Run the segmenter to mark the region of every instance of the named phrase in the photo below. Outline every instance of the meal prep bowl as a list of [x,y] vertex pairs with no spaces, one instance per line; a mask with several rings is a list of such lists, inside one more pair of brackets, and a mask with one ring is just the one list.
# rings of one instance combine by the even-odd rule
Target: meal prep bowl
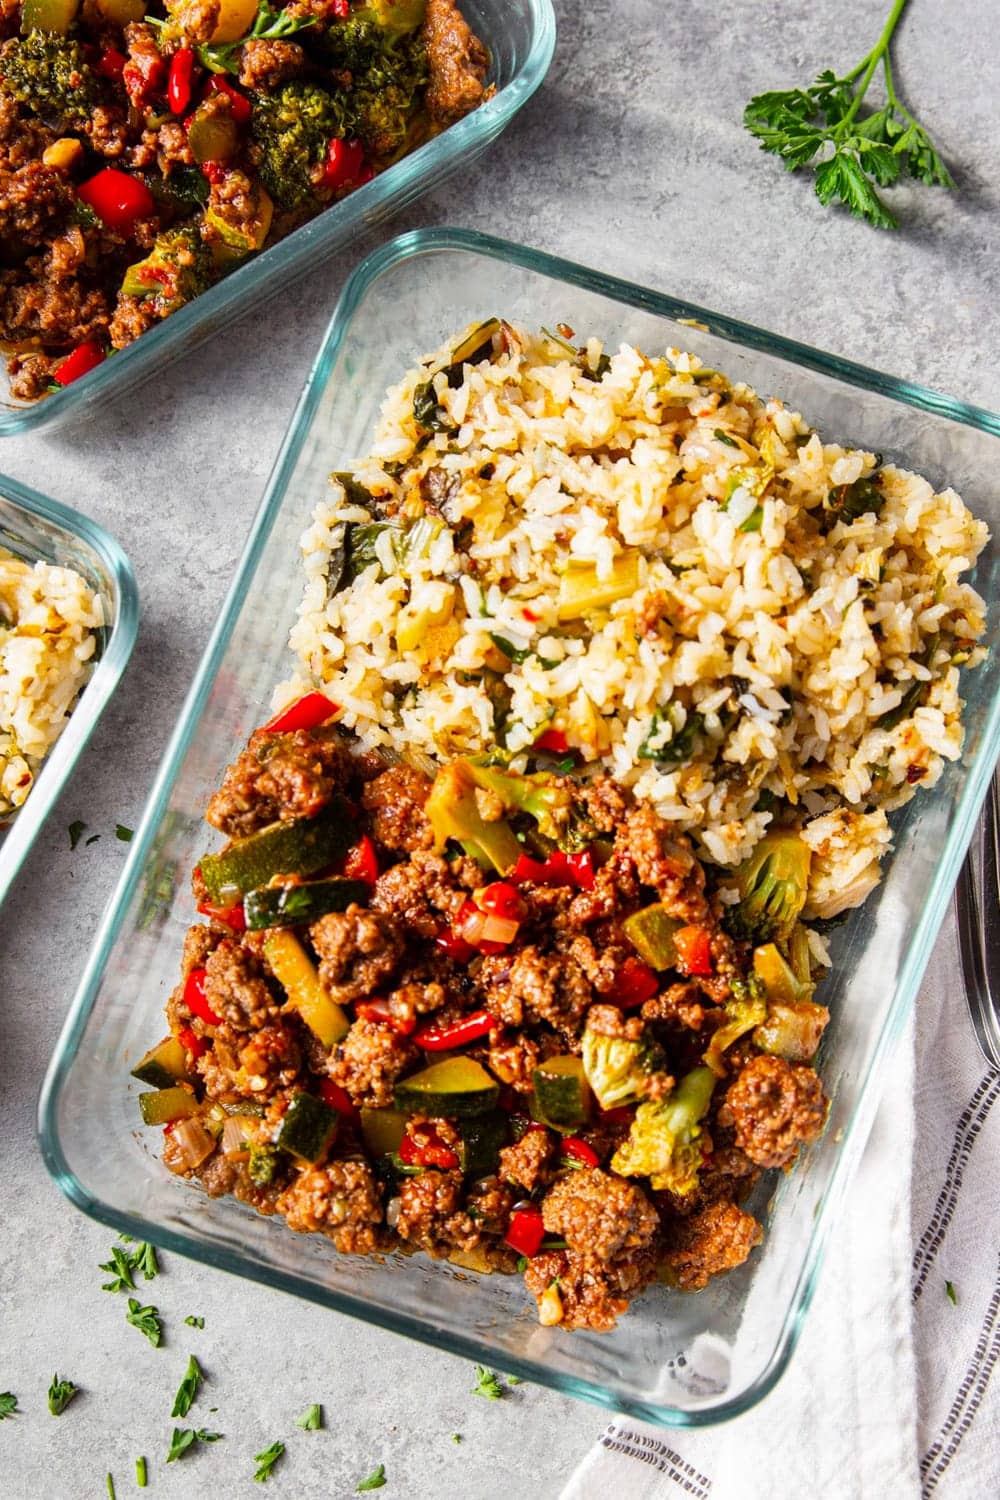
[[487,82],[496,85],[495,97],[377,177],[205,292],[78,381],[38,401],[26,405],[11,399],[6,375],[0,372],[0,436],[61,426],[110,403],[229,324],[253,310],[359,236],[376,229],[413,201],[477,158],[504,129],[541,84],[549,68],[555,46],[555,20],[551,0],[460,0],[461,10],[492,56]]
[[57,502],[0,475],[0,546],[31,564],[39,560],[77,570],[102,599],[106,623],[99,641],[97,666],[74,707],[63,732],[48,755],[25,802],[6,829],[0,829],[0,904],[5,896],[48,813],[62,789],[128,662],[135,640],[138,621],[138,597],[130,563],[117,542],[98,525]]
[[[763,1397],[787,1365],[812,1295],[824,1250],[869,1129],[894,1044],[911,1007],[1000,745],[1000,550],[991,543],[979,565],[976,581],[988,600],[987,661],[964,676],[967,736],[964,759],[893,818],[895,849],[876,894],[833,933],[834,966],[820,993],[833,1012],[818,1064],[832,1101],[829,1126],[789,1175],[767,1174],[749,1205],[765,1222],[766,1238],[746,1264],[693,1295],[656,1286],[640,1297],[611,1335],[542,1328],[519,1278],[475,1275],[420,1255],[376,1260],[340,1255],[320,1235],[298,1235],[227,1198],[212,1200],[158,1165],[158,1134],[140,1129],[130,1067],[166,1030],[161,1007],[177,981],[183,933],[194,917],[189,872],[214,837],[201,819],[208,797],[251,731],[269,714],[271,689],[290,671],[285,641],[302,587],[297,541],[332,470],[365,453],[385,390],[416,360],[471,322],[499,313],[535,328],[565,322],[583,337],[631,341],[649,352],[686,346],[709,364],[799,407],[826,438],[878,450],[961,492],[972,510],[1000,530],[1000,418],[643,288],[471,232],[440,230],[404,235],[370,257],[345,288],[274,471],[239,570],[187,701],[45,1083],[40,1109],[41,1141],[48,1166],[65,1193],[85,1211],[123,1231],[560,1390],[658,1423],[695,1426],[737,1415]],[[956,999],[955,1025],[968,1024]]]

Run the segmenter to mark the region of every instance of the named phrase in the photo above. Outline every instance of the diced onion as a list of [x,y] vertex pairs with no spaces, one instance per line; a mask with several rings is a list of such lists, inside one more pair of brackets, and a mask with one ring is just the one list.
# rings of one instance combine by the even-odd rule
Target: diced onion
[[386,1212],[385,1216],[387,1225],[391,1228],[395,1228],[399,1219],[401,1207],[401,1200],[398,1196],[389,1200],[386,1208]]
[[221,1141],[223,1153],[228,1156],[244,1153],[246,1149],[246,1142],[244,1132],[244,1119],[238,1116],[231,1116],[226,1121],[223,1127]]
[[178,1162],[183,1164],[183,1170],[197,1167],[214,1151],[216,1143],[214,1138],[198,1118],[193,1117],[179,1121],[175,1124],[171,1133],[175,1156]]
[[486,915],[482,928],[480,940],[507,944],[514,940],[518,932],[520,924],[515,920],[498,916],[491,913]]

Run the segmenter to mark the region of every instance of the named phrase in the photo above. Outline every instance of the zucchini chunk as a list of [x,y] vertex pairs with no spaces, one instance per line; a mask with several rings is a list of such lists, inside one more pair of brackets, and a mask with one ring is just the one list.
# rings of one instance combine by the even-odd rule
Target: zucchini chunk
[[498,1111],[473,1116],[462,1122],[461,1133],[460,1160],[464,1176],[475,1180],[492,1174],[497,1170],[500,1147],[504,1144],[506,1129],[506,1117]]
[[572,1055],[560,1055],[548,1059],[533,1071],[534,1115],[540,1122],[558,1130],[571,1131],[586,1122],[590,1114],[590,1090],[585,1076],[582,1059]]
[[345,855],[355,841],[354,821],[347,803],[338,796],[318,817],[276,822],[217,853],[204,855],[200,862],[201,874],[213,903],[222,906],[232,905],[249,892],[266,885],[277,875],[310,875],[334,864]]
[[424,1070],[400,1081],[395,1089],[395,1107],[402,1111],[443,1117],[466,1116],[488,1112],[494,1107],[499,1093],[499,1085],[477,1061],[462,1055],[453,1055],[440,1060]]
[[327,913],[344,911],[353,903],[366,904],[371,889],[364,881],[334,878],[295,885],[269,885],[248,892],[244,899],[244,914],[248,931],[310,924]]
[[191,1118],[202,1113],[202,1106],[191,1092],[179,1085],[151,1092],[141,1093],[138,1098],[141,1117],[144,1124],[152,1126],[168,1124],[181,1119]]
[[659,971],[676,967],[677,953],[673,936],[684,924],[681,920],[668,916],[662,903],[655,903],[632,914],[622,924],[625,934],[641,959],[651,967]]
[[302,1161],[314,1165],[320,1161],[335,1138],[339,1122],[339,1114],[317,1096],[298,1090],[293,1094],[274,1141],[278,1147]]
[[157,1089],[167,1089],[179,1082],[193,1082],[194,1078],[188,1068],[186,1049],[178,1039],[170,1035],[148,1051],[131,1071],[131,1076]]
[[331,998],[320,982],[316,967],[296,937],[287,929],[276,929],[264,942],[264,953],[272,972],[288,994],[288,1007],[297,1010],[305,1023],[328,1049],[341,1040],[350,1028],[350,1021],[344,1009]]
[[407,1115],[400,1111],[389,1108],[362,1108],[360,1112],[360,1123],[362,1136],[367,1149],[373,1157],[388,1156],[398,1152],[406,1129]]

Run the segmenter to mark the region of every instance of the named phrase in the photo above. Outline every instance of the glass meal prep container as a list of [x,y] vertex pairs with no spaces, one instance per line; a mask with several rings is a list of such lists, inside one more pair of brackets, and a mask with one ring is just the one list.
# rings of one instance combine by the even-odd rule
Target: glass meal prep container
[[[302,588],[298,540],[333,471],[365,453],[386,388],[420,357],[472,322],[497,314],[535,328],[566,322],[583,338],[633,342],[650,353],[675,345],[802,410],[827,438],[878,450],[959,491],[972,509],[999,530],[1000,418],[648,290],[468,231],[436,230],[405,234],[368,258],[344,291],[274,470],[239,570],[186,703],[44,1086],[40,1109],[41,1142],[49,1169],[72,1202],[120,1230],[465,1356],[647,1420],[670,1425],[706,1424],[736,1415],[764,1396],[788,1364],[812,1295],[827,1242],[869,1130],[882,1083],[938,929],[1000,745],[1000,664],[997,657],[1000,552],[991,542],[974,579],[989,602],[986,662],[964,676],[967,739],[963,759],[893,818],[895,849],[876,894],[834,932],[832,970],[821,991],[833,1014],[817,1064],[832,1102],[828,1128],[788,1175],[767,1173],[748,1205],[765,1223],[765,1241],[746,1263],[695,1295],[653,1286],[606,1335],[541,1327],[520,1278],[476,1275],[424,1256],[391,1255],[384,1262],[338,1254],[320,1235],[298,1235],[227,1198],[213,1200],[158,1165],[159,1136],[140,1129],[131,1066],[165,1031],[163,1004],[177,980],[183,933],[194,917],[189,872],[214,837],[202,818],[207,799],[251,731],[269,715],[272,689],[289,671],[286,638]],[[955,1025],[969,1024],[956,999]]]
[[555,46],[555,20],[551,0],[460,0],[461,10],[490,53],[491,61],[486,83],[495,85],[496,96],[370,182],[250,261],[107,360],[86,377],[28,405],[11,399],[6,375],[0,367],[0,437],[44,428],[53,429],[105,406],[170,363],[189,354],[198,344],[254,309],[361,235],[372,232],[423,194],[477,158],[492,143],[541,84],[549,68]]
[[6,828],[0,826],[0,900],[1,904],[47,815],[59,795],[128,662],[137,635],[138,599],[132,567],[117,541],[94,522],[0,474],[0,546],[28,563],[39,561],[75,569],[101,597],[105,623],[98,641],[95,669],[78,698],[63,731],[46,758],[25,801]]

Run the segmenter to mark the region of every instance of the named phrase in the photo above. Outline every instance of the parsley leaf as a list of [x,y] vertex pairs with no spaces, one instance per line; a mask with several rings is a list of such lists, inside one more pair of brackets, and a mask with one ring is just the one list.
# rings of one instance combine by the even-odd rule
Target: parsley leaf
[[132,1268],[141,1270],[146,1281],[150,1280],[157,1276],[159,1269],[155,1247],[147,1242],[139,1242],[130,1257]]
[[187,1415],[196,1397],[203,1375],[197,1360],[194,1356],[190,1356],[186,1372],[178,1389],[171,1412],[171,1417],[183,1417]]
[[48,1405],[50,1413],[54,1416],[60,1416],[78,1392],[78,1387],[72,1382],[68,1380],[60,1380],[56,1373],[53,1378],[48,1391]]
[[380,1463],[375,1470],[367,1476],[356,1485],[356,1493],[378,1489],[386,1485],[385,1466]]
[[110,1471],[106,1476],[106,1487],[109,1500],[117,1500],[113,1477]]
[[953,1283],[949,1280],[946,1280],[945,1285],[946,1294],[949,1299],[954,1305],[958,1305],[958,1299],[956,1290]]
[[100,1264],[99,1269],[108,1272],[114,1278],[108,1283],[102,1284],[102,1289],[111,1292],[115,1292],[126,1289],[135,1290],[135,1284],[132,1276],[133,1264],[131,1255],[119,1246],[114,1246],[111,1252],[111,1258],[109,1262]]
[[138,1488],[143,1488],[147,1487],[147,1466],[145,1457],[141,1456],[135,1459],[136,1483]]
[[13,1394],[9,1392],[0,1393],[0,1421],[10,1417],[16,1413],[18,1409],[18,1398]]
[[472,1389],[472,1394],[494,1401],[501,1399],[504,1393],[499,1378],[496,1373],[484,1366],[476,1365],[476,1372],[477,1385]]
[[115,835],[118,840],[127,843],[131,841],[134,835],[134,830],[125,825],[120,824],[116,824]]
[[149,1340],[154,1347],[158,1347],[162,1337],[162,1323],[156,1308],[152,1306],[141,1307],[137,1298],[129,1297],[128,1302],[128,1311],[126,1315],[126,1320],[129,1324],[138,1328]]
[[294,1419],[294,1425],[305,1431],[312,1431],[320,1429],[323,1425],[322,1408],[320,1404],[312,1404],[300,1416]]
[[285,1446],[281,1441],[276,1441],[253,1458],[258,1467],[253,1477],[256,1482],[265,1482],[269,1477],[274,1466],[285,1451]]
[[68,832],[71,851],[75,849],[88,825],[83,820],[74,820],[68,827]]
[[508,1374],[506,1378],[508,1386],[513,1387],[523,1383],[522,1379],[516,1375]]
[[460,1444],[463,1440],[462,1435],[456,1432],[451,1434],[451,1438],[452,1442],[456,1444]]
[[220,1433],[210,1432],[205,1429],[183,1429],[173,1428],[170,1446],[166,1459],[167,1463],[175,1461],[191,1448],[195,1442],[210,1443],[220,1440],[224,1436]]
[[185,1325],[203,1330],[205,1323],[204,1316],[189,1315],[184,1320]]
[[[820,73],[810,87],[755,94],[744,110],[744,125],[766,151],[778,156],[790,172],[808,168],[815,173],[814,189],[822,204],[838,203],[876,228],[897,228],[899,222],[875,190],[896,184],[903,172],[926,184],[954,188],[954,181],[924,127],[896,96],[889,46],[907,0],[894,0],[887,22],[874,48],[852,69],[841,77],[828,69]],[[883,71],[886,101],[880,108],[863,112],[863,103],[879,64]]]

